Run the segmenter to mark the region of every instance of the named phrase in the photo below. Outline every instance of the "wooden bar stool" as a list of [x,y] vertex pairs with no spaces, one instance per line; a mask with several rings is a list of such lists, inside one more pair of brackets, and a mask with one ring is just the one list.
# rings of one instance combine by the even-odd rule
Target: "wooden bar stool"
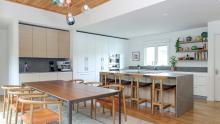
[[135,101],[137,103],[137,107],[139,110],[139,105],[146,102],[151,102],[151,99],[144,98],[140,98],[140,88],[142,88],[146,87],[151,86],[151,83],[144,82],[140,82],[140,79],[143,78],[143,75],[139,74],[133,74],[131,75],[130,76],[131,80],[132,78],[131,85],[132,91],[131,98],[132,96],[131,101],[131,106],[133,101]]
[[[128,93],[129,94],[125,94],[125,92],[124,92],[125,96],[126,99],[130,99],[131,97],[131,95],[129,93],[131,93],[132,89],[131,91],[132,87],[131,89],[131,81],[130,81],[123,79],[125,76],[124,74],[118,73],[114,73],[115,83],[116,84],[123,85],[121,86],[128,87]],[[124,91],[125,91],[126,90],[122,90]]]
[[100,72],[100,81],[104,87],[104,85],[107,85],[107,73],[105,72]]
[[167,77],[159,76],[152,76],[151,78],[153,82],[152,87],[152,114],[154,114],[154,108],[155,106],[159,106],[160,108],[160,112],[163,112],[164,109],[172,106],[170,105],[172,104],[168,104],[164,103],[164,92],[167,91],[173,90],[174,92],[174,107],[176,103],[175,101],[176,97],[176,85],[172,85],[164,84],[164,81],[167,80]]

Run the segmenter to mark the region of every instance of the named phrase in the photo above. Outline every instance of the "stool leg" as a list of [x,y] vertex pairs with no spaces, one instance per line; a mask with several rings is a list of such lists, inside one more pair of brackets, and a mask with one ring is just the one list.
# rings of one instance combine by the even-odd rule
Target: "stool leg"
[[151,95],[152,93],[151,105],[151,109],[153,115],[154,113],[154,109],[155,95],[155,84],[154,79],[152,85],[152,90]]

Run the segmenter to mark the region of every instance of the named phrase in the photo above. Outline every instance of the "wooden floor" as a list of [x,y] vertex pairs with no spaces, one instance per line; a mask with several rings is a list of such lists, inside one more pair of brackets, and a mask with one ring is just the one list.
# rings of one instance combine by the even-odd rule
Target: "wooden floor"
[[220,124],[220,102],[208,102],[204,100],[200,100],[196,99],[195,101],[194,99],[194,109],[191,111],[184,114],[183,116],[177,118],[173,116],[175,115],[171,113],[167,113],[161,114],[157,113],[154,115],[150,114],[150,110],[145,110],[141,112],[134,109],[128,109],[128,114],[137,118],[152,122],[155,124]]
[[[204,100],[200,100],[196,99],[195,101],[194,99],[194,109],[191,111],[178,118],[174,117],[174,114],[170,113],[159,114],[158,112],[154,115],[150,114],[150,109],[145,109],[141,111],[133,108],[128,108],[128,114],[134,117],[151,122],[155,124],[220,124],[220,102],[208,102]],[[2,111],[2,97],[0,97],[0,111]]]

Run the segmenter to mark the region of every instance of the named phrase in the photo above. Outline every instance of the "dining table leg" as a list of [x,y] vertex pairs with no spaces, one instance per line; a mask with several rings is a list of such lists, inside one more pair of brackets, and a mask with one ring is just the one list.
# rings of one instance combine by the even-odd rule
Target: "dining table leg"
[[68,103],[68,111],[67,109],[68,113],[67,111],[68,116],[67,114],[68,120],[67,118],[68,123],[66,124],[72,124],[72,107],[73,103],[72,105],[73,102],[71,101],[66,102]]
[[119,94],[117,95],[119,95],[118,99],[119,103],[118,106],[119,118],[119,124],[121,124],[121,97],[122,93],[120,91]]

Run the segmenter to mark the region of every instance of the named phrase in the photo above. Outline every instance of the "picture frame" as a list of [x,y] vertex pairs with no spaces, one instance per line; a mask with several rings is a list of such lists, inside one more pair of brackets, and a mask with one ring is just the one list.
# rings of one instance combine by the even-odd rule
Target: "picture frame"
[[140,61],[140,51],[135,51],[133,52],[132,53],[132,61]]

